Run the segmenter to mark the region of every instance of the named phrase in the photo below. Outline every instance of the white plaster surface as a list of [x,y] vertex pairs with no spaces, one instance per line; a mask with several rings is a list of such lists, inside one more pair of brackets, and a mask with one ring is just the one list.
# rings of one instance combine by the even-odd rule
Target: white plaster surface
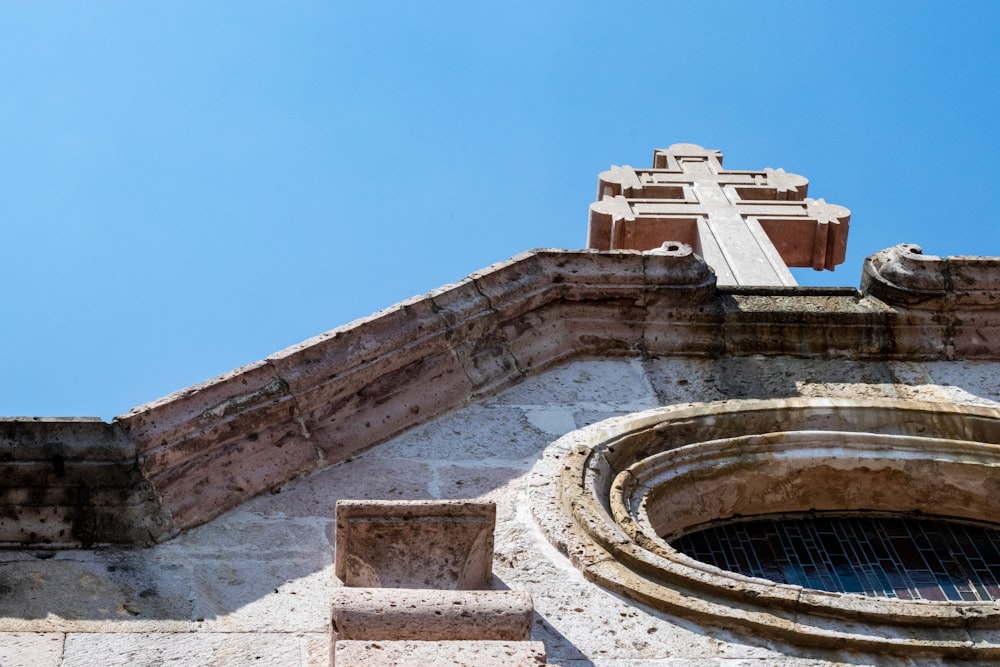
[[864,362],[747,358],[743,359],[583,360],[569,363],[408,432],[348,462],[336,465],[253,501],[167,543],[150,549],[47,552],[0,552],[0,666],[55,667],[169,665],[173,667],[228,665],[330,666],[330,602],[333,588],[340,585],[333,574],[334,507],[338,498],[408,499],[475,498],[494,500],[498,508],[493,587],[530,591],[535,605],[533,639],[546,643],[549,663],[571,667],[733,667],[747,665],[894,665],[937,664],[839,652],[809,652],[696,624],[642,607],[592,584],[545,540],[528,505],[528,483],[543,483],[528,475],[553,441],[570,430],[606,418],[671,403],[771,396],[868,396],[1000,405],[1000,363]]

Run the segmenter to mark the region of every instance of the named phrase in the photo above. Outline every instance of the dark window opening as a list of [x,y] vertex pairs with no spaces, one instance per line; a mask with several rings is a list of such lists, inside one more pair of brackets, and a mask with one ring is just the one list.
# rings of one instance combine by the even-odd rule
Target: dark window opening
[[780,516],[758,517],[705,528],[671,541],[671,546],[693,558],[731,572],[819,590],[908,600],[963,601],[1000,601],[1000,528],[947,519],[892,515],[814,513],[807,516]]

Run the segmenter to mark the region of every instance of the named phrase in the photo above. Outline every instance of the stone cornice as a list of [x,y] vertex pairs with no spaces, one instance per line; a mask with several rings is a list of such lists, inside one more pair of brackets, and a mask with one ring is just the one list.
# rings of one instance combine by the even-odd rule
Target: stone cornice
[[963,256],[941,257],[924,254],[918,245],[902,244],[867,257],[863,266],[862,291],[892,309],[896,352],[901,355],[927,355],[929,346],[938,345],[938,355],[948,358],[997,358],[1000,318],[1000,257]]
[[942,257],[924,254],[920,246],[912,244],[901,244],[869,256],[864,263],[862,289],[890,305],[922,310],[959,309],[966,310],[995,309],[1000,303],[1000,257],[962,256]]
[[[318,336],[256,362],[135,409],[116,419],[112,427],[135,451],[132,467],[155,492],[157,528],[145,537],[113,530],[91,535],[93,543],[163,540],[310,471],[347,459],[407,429],[571,358],[591,356],[735,356],[755,354],[868,359],[903,358],[944,358],[955,354],[954,328],[927,322],[926,313],[883,302],[876,290],[864,293],[845,288],[716,288],[713,274],[699,257],[682,244],[669,244],[653,252],[535,249],[471,275],[465,279]],[[997,359],[1000,328],[992,323],[980,332],[982,345],[960,347],[967,358]],[[89,512],[115,516],[120,508],[112,505]],[[33,542],[59,542],[50,535],[37,534]]]

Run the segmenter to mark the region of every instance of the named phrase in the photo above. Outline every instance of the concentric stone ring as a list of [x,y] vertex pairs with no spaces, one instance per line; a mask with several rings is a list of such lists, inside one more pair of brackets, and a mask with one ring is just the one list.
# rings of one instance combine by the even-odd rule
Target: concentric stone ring
[[911,601],[817,590],[736,574],[696,560],[670,547],[670,540],[707,524],[759,515],[812,512],[913,514],[996,525],[1000,518],[1000,411],[990,408],[888,400],[800,399],[739,401],[671,406],[608,420],[572,433],[557,441],[536,468],[534,513],[548,536],[593,582],[652,607],[700,622],[804,646],[980,659],[1000,656],[1000,603]]

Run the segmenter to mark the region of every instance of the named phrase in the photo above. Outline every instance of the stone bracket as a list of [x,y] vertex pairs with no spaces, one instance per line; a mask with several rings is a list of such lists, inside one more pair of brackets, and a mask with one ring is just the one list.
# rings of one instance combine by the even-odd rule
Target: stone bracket
[[475,590],[489,588],[492,580],[492,565],[496,508],[494,503],[462,500],[450,501],[407,501],[339,500],[336,507],[335,573],[347,586],[359,587]]

